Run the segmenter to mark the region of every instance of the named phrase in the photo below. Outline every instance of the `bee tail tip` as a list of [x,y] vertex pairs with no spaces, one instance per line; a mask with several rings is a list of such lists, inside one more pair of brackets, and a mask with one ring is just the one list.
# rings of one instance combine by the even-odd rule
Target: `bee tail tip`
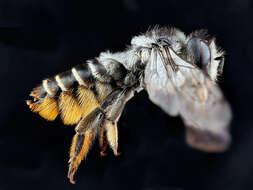
[[31,100],[25,100],[26,104],[30,107],[33,105],[33,101]]

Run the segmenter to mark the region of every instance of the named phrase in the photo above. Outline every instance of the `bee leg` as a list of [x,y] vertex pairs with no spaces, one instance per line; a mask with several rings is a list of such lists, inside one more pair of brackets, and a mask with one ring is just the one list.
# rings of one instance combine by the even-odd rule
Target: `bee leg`
[[72,184],[75,184],[74,177],[74,175],[79,165],[83,158],[84,157],[85,157],[87,153],[91,142],[91,138],[90,134],[86,133],[88,134],[82,135],[77,134],[73,137],[72,144],[70,151],[69,167],[68,176],[69,179]]
[[76,133],[81,134],[85,134],[85,132],[89,130],[93,130],[97,131],[98,128],[103,126],[105,118],[105,115],[103,111],[98,107],[95,109],[84,118],[82,118],[78,124],[75,129]]
[[105,127],[103,126],[101,129],[99,141],[100,147],[101,148],[100,155],[102,156],[106,156],[106,153],[105,152],[108,146],[108,142],[107,140]]
[[76,128],[76,134],[73,139],[72,144],[70,151],[69,168],[68,174],[68,178],[69,178],[71,183],[75,183],[74,179],[74,175],[78,168],[82,160],[86,157],[89,150],[97,134],[98,129],[104,122],[104,115],[99,109],[95,109],[86,117],[81,120],[78,124]]
[[109,144],[113,151],[115,156],[119,156],[120,155],[118,152],[118,129],[117,124],[120,117],[127,101],[132,93],[132,92],[130,89],[126,88],[127,89],[122,89],[112,101],[110,105],[105,107],[106,103],[105,101],[101,106],[102,110],[103,109],[106,116],[105,126],[107,139],[109,143]]
[[110,145],[113,150],[115,155],[118,155],[117,149],[118,147],[118,136],[117,123],[125,104],[128,99],[129,95],[128,90],[124,89],[118,89],[109,94],[99,107],[96,108],[90,113],[85,117],[81,119],[75,129],[76,130],[76,134],[73,139],[72,144],[70,151],[68,178],[69,178],[71,183],[75,183],[74,179],[74,175],[78,168],[82,160],[86,157],[90,147],[96,136],[99,129],[105,128],[106,132],[107,139]]

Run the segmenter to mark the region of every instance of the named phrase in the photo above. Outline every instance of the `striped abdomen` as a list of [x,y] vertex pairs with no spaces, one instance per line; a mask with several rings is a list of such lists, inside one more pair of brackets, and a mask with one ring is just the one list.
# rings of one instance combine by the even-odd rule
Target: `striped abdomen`
[[39,113],[42,117],[48,120],[53,120],[60,114],[64,124],[74,124],[78,122],[80,118],[86,116],[101,103],[108,94],[112,92],[113,88],[115,88],[115,82],[113,78],[108,73],[105,67],[101,64],[95,59],[84,64],[74,67],[70,70],[47,79],[43,80],[41,85],[36,88],[34,88],[30,95],[30,96],[34,97],[34,100],[28,100],[27,103],[32,111]]

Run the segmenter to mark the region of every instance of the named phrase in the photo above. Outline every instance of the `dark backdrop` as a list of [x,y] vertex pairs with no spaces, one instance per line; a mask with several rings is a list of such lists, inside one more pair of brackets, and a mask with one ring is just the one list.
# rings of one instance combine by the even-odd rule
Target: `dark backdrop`
[[[1,91],[0,116],[1,120],[0,129],[0,190],[15,189],[85,189],[89,190],[98,189],[180,190],[187,189],[216,190],[220,189],[241,190],[253,188],[253,147],[252,105],[251,100],[253,93],[252,87],[253,39],[253,3],[249,0],[221,0],[206,1],[172,0],[168,1],[124,0],[114,2],[89,0],[80,3],[76,1],[50,0],[0,0],[0,71]],[[232,146],[226,153],[216,154],[204,153],[186,146],[184,139],[184,126],[180,119],[169,117],[149,101],[146,93],[142,92],[129,102],[119,123],[120,129],[119,142],[122,156],[115,158],[109,150],[109,157],[102,158],[99,155],[99,150],[97,144],[93,147],[86,160],[81,165],[76,175],[77,185],[71,185],[66,177],[68,168],[68,153],[74,131],[73,126],[65,126],[58,120],[54,122],[48,122],[31,112],[24,102],[32,88],[36,86],[44,78],[69,69],[87,59],[97,56],[100,52],[108,49],[114,51],[123,50],[130,41],[132,36],[145,31],[151,25],[155,24],[175,26],[188,33],[196,29],[205,28],[218,39],[218,43],[226,50],[226,61],[224,74],[220,82],[221,87],[232,106],[234,114],[234,118],[231,126],[233,138]]]

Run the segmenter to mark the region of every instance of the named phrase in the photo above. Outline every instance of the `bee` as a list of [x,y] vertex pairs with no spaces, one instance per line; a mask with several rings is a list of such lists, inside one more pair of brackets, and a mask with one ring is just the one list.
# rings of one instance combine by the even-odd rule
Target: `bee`
[[136,93],[144,89],[148,92],[150,100],[171,116],[181,116],[186,128],[186,141],[189,146],[208,152],[221,152],[227,149],[231,141],[229,126],[232,115],[230,107],[216,83],[217,79],[222,73],[224,62],[224,52],[216,45],[215,38],[209,36],[205,30],[196,31],[187,36],[179,29],[168,27],[154,27],[143,34],[133,37],[130,46],[122,52],[104,52],[94,59],[89,60],[85,63],[74,67],[72,69],[43,80],[41,85],[33,89],[30,95],[34,99],[26,101],[31,110],[47,120],[54,121],[59,114],[65,125],[76,125],[75,129],[76,133],[73,138],[70,153],[68,177],[71,183],[75,183],[74,176],[81,162],[86,156],[94,140],[98,136],[102,157],[109,144],[114,154],[118,156],[118,122],[125,105]]

